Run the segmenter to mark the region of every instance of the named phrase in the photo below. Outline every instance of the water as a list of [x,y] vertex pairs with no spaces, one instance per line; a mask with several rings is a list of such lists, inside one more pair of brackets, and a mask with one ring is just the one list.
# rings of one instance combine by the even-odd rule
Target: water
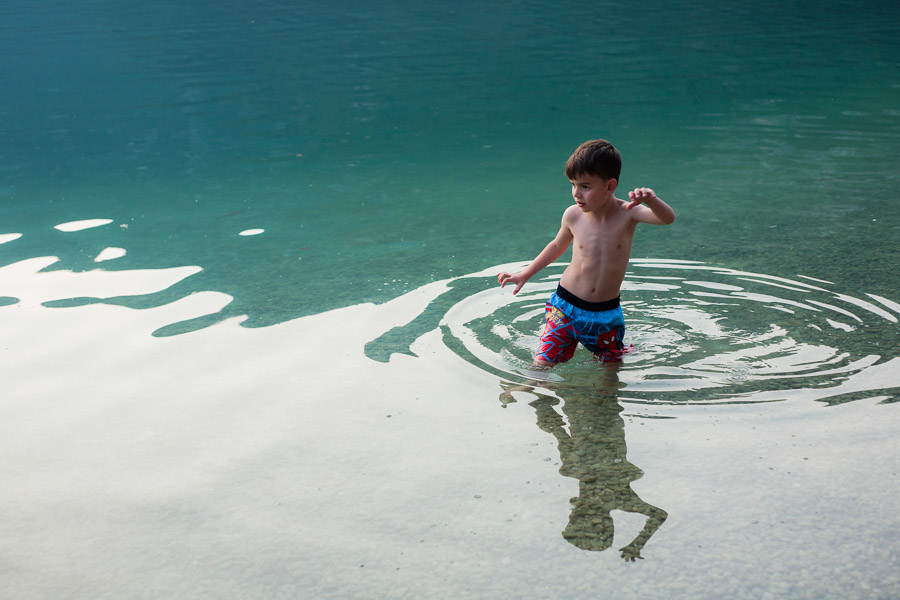
[[[542,596],[888,598],[900,595],[896,557],[898,387],[898,174],[900,170],[900,30],[891,3],[597,4],[453,4],[225,2],[213,6],[12,0],[0,7],[0,317],[3,334],[0,479],[11,483],[0,513],[0,567],[13,597],[473,597]],[[553,234],[569,198],[562,166],[574,147],[589,137],[607,137],[624,153],[621,190],[650,185],[677,210],[673,227],[639,227],[623,294],[628,340],[637,347],[617,369],[598,365],[585,352],[549,374],[529,369],[543,303],[563,268],[551,266],[515,297],[495,286],[495,272],[533,257]]]

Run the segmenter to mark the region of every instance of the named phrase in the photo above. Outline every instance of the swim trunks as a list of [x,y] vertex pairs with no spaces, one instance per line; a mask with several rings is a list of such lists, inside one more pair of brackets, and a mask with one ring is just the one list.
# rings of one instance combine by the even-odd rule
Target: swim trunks
[[625,329],[624,320],[619,297],[612,300],[601,302],[588,302],[579,298],[561,286],[557,290],[546,303],[545,322],[541,334],[540,346],[535,358],[544,361],[554,363],[564,362],[571,359],[579,342],[596,355],[605,360],[619,360],[626,350],[623,343]]

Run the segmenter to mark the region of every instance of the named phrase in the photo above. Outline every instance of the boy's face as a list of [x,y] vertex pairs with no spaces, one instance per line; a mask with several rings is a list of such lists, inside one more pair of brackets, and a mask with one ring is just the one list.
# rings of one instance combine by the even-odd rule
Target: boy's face
[[617,182],[615,179],[606,179],[596,175],[586,174],[578,174],[571,180],[573,198],[578,206],[585,212],[590,212],[606,204],[613,195],[616,188]]

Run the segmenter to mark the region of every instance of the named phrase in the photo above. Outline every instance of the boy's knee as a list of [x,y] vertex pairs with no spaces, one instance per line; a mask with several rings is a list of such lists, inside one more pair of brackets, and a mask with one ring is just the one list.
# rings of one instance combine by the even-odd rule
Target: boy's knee
[[540,370],[549,370],[559,363],[548,361],[538,357],[534,357],[533,362],[533,367]]

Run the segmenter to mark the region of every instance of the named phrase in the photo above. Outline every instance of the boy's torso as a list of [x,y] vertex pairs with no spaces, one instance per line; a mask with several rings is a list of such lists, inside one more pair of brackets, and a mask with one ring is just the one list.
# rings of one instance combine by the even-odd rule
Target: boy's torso
[[570,207],[564,216],[564,220],[572,233],[572,258],[559,283],[580,298],[589,302],[601,302],[617,297],[628,266],[636,224],[626,210],[624,201],[616,200],[616,204],[602,215],[584,212],[576,206]]

